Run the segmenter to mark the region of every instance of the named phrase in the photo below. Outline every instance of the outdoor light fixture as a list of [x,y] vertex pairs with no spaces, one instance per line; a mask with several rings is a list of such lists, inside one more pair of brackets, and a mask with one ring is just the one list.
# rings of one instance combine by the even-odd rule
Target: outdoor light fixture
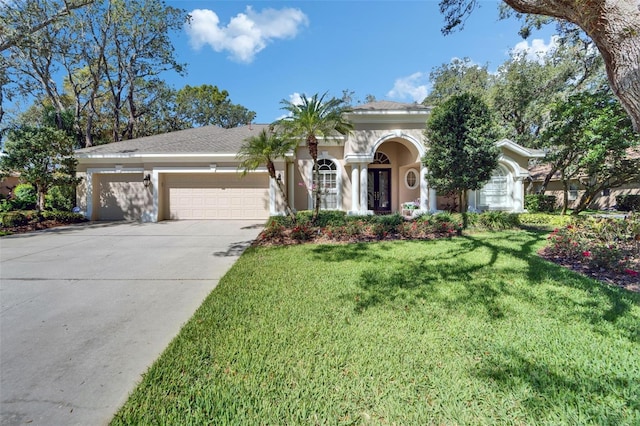
[[278,183],[281,183],[282,181],[282,177],[280,172],[279,174],[278,172],[277,177],[276,179]]
[[151,183],[151,178],[150,174],[146,174],[143,179],[143,183],[145,188],[149,188],[149,187]]

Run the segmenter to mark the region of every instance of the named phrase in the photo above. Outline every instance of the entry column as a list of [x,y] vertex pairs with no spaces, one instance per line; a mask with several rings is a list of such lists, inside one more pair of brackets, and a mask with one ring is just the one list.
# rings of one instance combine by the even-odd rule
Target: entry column
[[360,196],[360,172],[358,164],[352,164],[351,180],[352,188],[352,202],[351,211],[354,213],[359,212],[360,208],[359,204]]
[[365,162],[360,165],[360,213],[367,213],[368,209],[367,191],[368,189],[368,166]]

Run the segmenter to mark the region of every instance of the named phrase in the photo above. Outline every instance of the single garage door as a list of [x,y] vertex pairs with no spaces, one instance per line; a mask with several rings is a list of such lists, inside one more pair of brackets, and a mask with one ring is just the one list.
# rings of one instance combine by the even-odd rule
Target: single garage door
[[143,180],[143,173],[105,173],[94,175],[94,195],[97,191],[98,197],[94,197],[95,220],[107,220],[111,221],[122,220],[140,220],[142,213],[152,207],[152,196],[150,191],[144,187]]
[[257,219],[261,220],[269,218],[269,179],[266,173],[249,174],[243,177],[236,173],[208,173],[204,174],[166,174],[165,183],[168,193],[168,218],[173,219]]

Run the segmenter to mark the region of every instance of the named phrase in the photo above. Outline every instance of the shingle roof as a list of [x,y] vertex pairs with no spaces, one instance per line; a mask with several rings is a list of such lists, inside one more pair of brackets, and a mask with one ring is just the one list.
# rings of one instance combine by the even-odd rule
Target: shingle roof
[[252,125],[226,129],[216,126],[205,126],[118,142],[76,150],[76,156],[81,157],[89,157],[95,155],[125,154],[173,154],[177,153],[192,154],[235,154],[246,139],[257,134],[269,124],[253,124]]

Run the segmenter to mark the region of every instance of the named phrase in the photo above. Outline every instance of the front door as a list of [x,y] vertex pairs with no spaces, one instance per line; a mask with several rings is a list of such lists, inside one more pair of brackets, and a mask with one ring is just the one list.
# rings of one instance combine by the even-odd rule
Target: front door
[[372,210],[376,213],[391,213],[391,169],[368,169],[368,210]]

